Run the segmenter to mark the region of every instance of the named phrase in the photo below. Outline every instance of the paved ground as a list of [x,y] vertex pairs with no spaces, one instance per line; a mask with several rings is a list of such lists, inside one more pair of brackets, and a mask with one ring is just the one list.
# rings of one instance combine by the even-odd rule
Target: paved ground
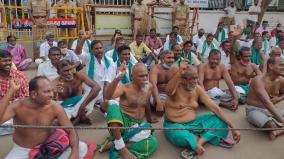
[[[267,134],[260,132],[243,131],[242,134],[240,143],[231,149],[226,149],[215,146],[209,145],[209,144],[205,146],[206,150],[204,155],[199,159],[284,159],[284,154],[283,149],[284,137],[280,137],[273,141],[270,141]],[[158,138],[159,146],[158,144],[158,149],[153,155],[150,159],[155,159],[159,158],[164,159],[179,159],[180,153],[183,149],[174,146],[167,142],[162,131],[155,131],[154,135]],[[108,134],[108,130],[80,130],[78,132],[81,140],[87,140],[92,141],[97,143],[101,143]],[[252,126],[248,124],[245,118],[245,106],[241,105],[237,111],[233,112],[226,110],[224,110],[226,113],[232,120],[238,128],[247,128]],[[0,159],[4,157],[9,151],[12,147],[13,143],[11,134],[6,136],[0,136]],[[103,115],[96,109],[90,116],[93,122],[93,126],[106,126],[106,124]],[[29,70],[25,72],[29,78],[33,77],[35,75],[36,69],[33,65]],[[96,152],[95,159],[108,159],[108,153],[102,153]],[[208,112],[205,107],[200,107],[199,113],[204,113]],[[154,127],[161,127],[164,120],[160,119],[160,123],[154,124]],[[284,101],[277,105],[279,109],[284,109]],[[221,84],[224,86],[224,83]]]

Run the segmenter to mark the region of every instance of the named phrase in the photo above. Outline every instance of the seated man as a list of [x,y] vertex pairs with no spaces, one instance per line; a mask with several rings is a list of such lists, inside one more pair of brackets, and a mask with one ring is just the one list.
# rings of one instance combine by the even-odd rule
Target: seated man
[[262,74],[258,67],[255,64],[251,63],[251,55],[250,48],[244,47],[243,47],[239,50],[240,60],[232,60],[231,73],[231,79],[233,80],[236,90],[239,94],[239,100],[240,104],[244,104],[246,101],[246,97],[249,91],[249,89],[248,85],[250,81],[251,78],[253,78],[258,75]]
[[78,70],[83,68],[83,66],[82,66],[78,56],[77,56],[73,50],[69,50],[67,47],[67,43],[64,41],[59,41],[58,43],[58,47],[60,48],[62,56],[62,59],[65,59],[73,63],[76,68],[78,67]]
[[157,29],[154,28],[150,29],[150,35],[146,37],[145,42],[145,43],[152,51],[156,56],[159,56],[161,50],[163,46],[163,43],[160,37],[157,36],[156,30]]
[[263,51],[262,50],[262,40],[260,39],[255,39],[252,44],[251,51],[251,62],[257,65],[258,67],[259,65],[260,70],[265,73],[266,71],[267,65],[266,67],[266,62],[267,60],[265,55]]
[[[89,124],[90,126],[91,122],[90,119],[86,116],[86,112],[91,113],[91,111],[87,111],[89,107],[94,107],[89,103],[100,93],[100,88],[98,84],[94,81],[90,80],[88,76],[83,72],[78,72],[74,71],[74,64],[67,60],[61,60],[58,65],[58,71],[59,77],[52,81],[52,85],[55,91],[55,100],[62,101],[61,105],[63,106],[68,117],[73,123],[75,125],[79,123]],[[86,91],[83,96],[83,84],[85,84],[92,89],[90,91]]]
[[59,76],[57,71],[58,63],[59,63],[62,56],[61,51],[58,47],[51,47],[49,50],[48,56],[49,60],[45,61],[44,62],[39,64],[37,72],[37,76],[46,76],[49,80],[53,80]]
[[131,47],[131,53],[133,53],[135,58],[139,61],[140,61],[146,64],[148,69],[148,71],[151,67],[152,62],[154,59],[156,63],[158,62],[158,58],[157,57],[146,45],[143,41],[143,37],[142,34],[137,34],[136,36],[136,40],[130,44],[129,45],[130,49]]
[[170,42],[170,37],[171,35],[170,34],[176,35],[176,44],[181,45],[183,43],[183,39],[181,35],[179,35],[179,27],[177,26],[173,26],[172,31],[172,33],[168,34],[170,35],[167,35],[164,47],[165,45],[168,46]]
[[[51,125],[56,121],[59,125],[64,126],[72,127],[71,123],[68,119],[62,107],[52,100],[53,93],[51,85],[48,79],[43,76],[38,76],[31,80],[29,84],[29,90],[30,96],[26,98],[16,101],[9,105],[9,101],[15,93],[21,87],[22,81],[16,78],[11,80],[9,90],[5,96],[0,101],[1,105],[0,114],[0,124],[10,119],[14,119],[15,123],[22,125],[35,125],[44,126]],[[14,144],[12,149],[4,159],[29,158],[58,158],[62,159],[71,158],[82,158],[86,157],[92,158],[96,145],[79,142],[77,132],[73,129],[60,129],[52,130],[52,129],[16,128],[13,136]],[[44,149],[48,151],[40,151],[40,149]]]
[[192,48],[193,46],[192,41],[189,40],[189,41],[184,42],[183,47],[183,49],[179,59],[177,62],[178,62],[178,68],[182,60],[183,61],[185,59],[187,59],[188,63],[189,64],[197,67],[198,66],[200,65],[200,62],[195,54],[194,52],[193,54]]
[[[167,139],[173,144],[182,147],[188,148],[181,154],[183,158],[190,159],[194,157],[194,155],[201,155],[205,152],[203,145],[207,142],[216,145],[224,146],[228,146],[234,144],[234,142],[230,143],[227,142],[228,130],[217,131],[207,130],[202,131],[198,130],[186,130],[186,128],[228,128],[234,128],[233,124],[229,119],[222,111],[210,98],[204,90],[204,89],[198,86],[198,77],[197,72],[195,68],[187,64],[187,61],[183,61],[180,66],[179,71],[175,75],[169,82],[167,86],[167,93],[168,97],[165,104],[165,113],[166,115],[164,124],[164,128],[185,128],[185,130],[165,130],[164,132]],[[197,115],[198,103],[199,101],[203,103],[206,107],[212,111],[215,115],[211,114],[207,114]],[[232,130],[232,134],[235,141],[238,142],[240,139],[240,132],[238,131]]]
[[179,42],[179,39],[176,33],[172,32],[169,34],[169,40],[164,43],[163,50],[170,50],[172,51],[174,46],[176,45],[180,45],[183,43]]
[[39,65],[40,64],[49,59],[48,54],[49,54],[49,50],[51,47],[55,47],[57,46],[57,42],[55,41],[55,37],[53,33],[49,32],[47,32],[46,35],[46,41],[40,45],[40,52],[39,59],[38,57],[35,61],[35,63]]
[[[219,106],[223,106],[232,110],[236,110],[238,106],[238,95],[234,87],[234,84],[227,69],[226,69],[225,65],[221,64],[220,65],[221,54],[219,50],[213,49],[209,54],[208,60],[208,64],[201,64],[198,71],[199,81],[200,85],[207,91],[210,98],[217,101],[219,104]],[[224,91],[219,88],[219,82],[223,77],[229,89],[229,93],[228,91]]]
[[150,72],[150,78],[149,76],[150,81],[153,86],[153,90],[154,98],[151,98],[151,103],[155,108],[156,112],[162,115],[164,110],[164,103],[167,96],[165,92],[166,91],[166,87],[169,81],[174,75],[178,70],[177,67],[173,67],[174,59],[174,55],[172,51],[168,50],[163,50],[160,55],[161,63],[157,64],[153,66]]
[[[148,122],[154,122],[153,118],[152,120],[149,104],[149,100],[153,90],[152,84],[148,80],[148,71],[143,63],[137,63],[133,68],[132,77],[134,81],[125,85],[118,85],[122,78],[126,73],[126,67],[120,69],[121,72],[111,83],[106,91],[106,99],[110,100],[111,99],[120,98],[119,104],[113,101],[109,103],[107,114],[107,122],[109,127],[119,127],[123,126],[128,127],[151,127],[151,124],[147,123],[143,123],[144,116],[146,116]],[[155,137],[151,135],[151,130],[124,130],[117,128],[113,129],[109,129],[112,135],[112,142],[104,146],[102,151],[110,149],[110,159],[119,158],[119,154],[123,158],[132,159],[149,157],[157,148],[157,141]]]
[[[22,83],[20,89],[11,97],[10,102],[12,102],[26,97],[29,96],[28,85],[28,83],[26,75],[22,72],[11,68],[12,61],[12,57],[10,53],[8,51],[0,49],[0,99],[2,99],[8,92],[9,87],[9,83],[13,78],[17,78],[21,80]],[[4,135],[13,133],[13,130],[15,129],[7,128],[0,128],[0,135]],[[5,125],[11,125],[13,124],[13,120],[12,119],[2,124]]]
[[[267,63],[268,67],[267,68],[267,73],[262,75],[258,75],[251,80],[249,93],[247,97],[247,103],[248,105],[246,109],[246,114],[248,122],[259,128],[276,128],[283,127],[284,122],[283,113],[279,112],[275,107],[275,104],[283,100],[284,98],[284,77],[283,79],[284,71],[284,61],[279,57],[271,57]],[[284,133],[284,130],[275,130],[270,132],[270,139],[274,139],[278,136]]]
[[[122,80],[118,83],[121,84],[127,84],[131,82],[132,80],[132,70],[133,66],[137,63],[133,63],[132,64],[131,59],[130,47],[126,45],[122,45],[117,49],[118,55],[118,59],[115,63],[114,67],[112,69],[108,69],[108,70],[106,73],[104,81],[104,96],[106,96],[106,91],[110,84],[116,77],[116,76],[121,75],[120,69],[124,68],[126,69],[126,73],[122,78]],[[106,100],[104,100],[104,102],[101,108],[102,108],[101,111],[104,112],[107,110],[108,101]],[[117,100],[119,100],[118,98]]]
[[79,46],[80,41],[82,41],[84,36],[86,35],[85,31],[81,30],[80,30],[78,34],[78,39],[74,40],[72,44],[71,49],[72,50],[77,54],[82,63],[82,64],[87,65],[85,62],[84,64],[85,60],[83,56],[82,58],[82,55],[87,54],[91,53],[90,52],[90,51],[89,47],[91,43],[90,37],[89,35],[88,39],[85,39],[81,49],[79,51],[77,48],[78,44]]
[[216,49],[218,48],[214,45],[213,40],[214,37],[213,34],[211,34],[211,33],[207,35],[206,40],[205,40],[201,43],[200,44],[197,49],[197,55],[199,60],[203,62],[201,63],[207,63],[208,58],[209,54],[209,53],[212,49]]
[[30,64],[32,63],[32,59],[31,58],[27,58],[26,51],[26,49],[21,45],[16,43],[16,37],[13,35],[9,35],[7,38],[7,44],[3,46],[3,49],[9,51],[12,56],[12,63],[16,65],[17,69],[21,71],[27,69]]
[[[116,38],[115,42],[115,46],[114,46],[115,48],[110,50],[105,53],[107,57],[108,57],[114,61],[112,62],[116,62],[118,59],[118,52],[117,50],[120,46],[125,45],[125,39],[124,41],[123,37],[119,37],[117,38]],[[137,63],[137,61],[131,52],[130,57],[131,64],[132,63]]]

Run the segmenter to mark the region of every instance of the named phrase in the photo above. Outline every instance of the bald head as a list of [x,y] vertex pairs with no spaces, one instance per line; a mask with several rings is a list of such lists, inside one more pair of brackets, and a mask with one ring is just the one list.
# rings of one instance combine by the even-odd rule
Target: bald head
[[142,88],[147,84],[148,84],[149,79],[148,78],[148,71],[146,67],[143,63],[138,63],[136,64],[135,64],[132,70],[132,75],[133,83],[137,85],[137,86]]
[[198,83],[198,76],[196,68],[192,66],[188,65],[183,71],[181,74],[181,82],[182,86],[186,91],[190,91],[194,90],[195,86],[196,87]]
[[183,74],[182,72],[181,77],[185,79],[189,79],[196,74],[197,74],[197,69],[191,65],[189,65],[183,70]]

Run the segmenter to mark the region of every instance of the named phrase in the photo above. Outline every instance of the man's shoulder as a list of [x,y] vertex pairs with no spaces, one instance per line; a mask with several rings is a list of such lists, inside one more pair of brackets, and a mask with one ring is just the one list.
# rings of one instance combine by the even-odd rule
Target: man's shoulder
[[44,62],[39,64],[38,68],[43,67],[49,67],[51,63],[50,60],[48,60],[44,61]]
[[12,71],[11,69],[12,76],[15,77],[27,78],[24,72],[14,69]]

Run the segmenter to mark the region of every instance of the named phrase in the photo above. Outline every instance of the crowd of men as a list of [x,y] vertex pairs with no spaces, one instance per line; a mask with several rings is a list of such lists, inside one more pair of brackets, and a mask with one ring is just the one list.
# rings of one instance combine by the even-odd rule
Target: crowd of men
[[[257,128],[276,128],[283,127],[284,122],[283,113],[277,110],[275,105],[284,99],[284,38],[283,27],[279,23],[273,31],[267,28],[268,22],[264,20],[257,29],[256,21],[249,19],[245,28],[237,27],[234,31],[230,31],[222,20],[217,24],[216,32],[205,34],[205,29],[199,29],[197,34],[190,38],[186,37],[180,31],[180,21],[186,21],[189,17],[179,17],[179,14],[173,14],[176,18],[172,32],[163,40],[157,34],[155,28],[150,29],[147,36],[136,29],[134,41],[128,44],[120,30],[116,30],[110,44],[106,47],[100,40],[91,40],[93,33],[89,31],[81,31],[70,49],[65,41],[55,42],[55,36],[51,32],[46,33],[46,41],[40,45],[40,57],[35,60],[38,66],[37,75],[28,82],[26,75],[23,71],[32,63],[32,59],[27,58],[25,48],[16,42],[16,37],[12,35],[7,37],[7,42],[0,51],[0,124],[6,125],[10,124],[46,126],[50,125],[71,126],[81,124],[95,124],[88,117],[95,107],[99,107],[100,111],[104,114],[107,126],[115,128],[110,129],[110,136],[98,147],[93,143],[80,141],[75,129],[52,129],[17,128],[13,131],[5,129],[0,129],[1,134],[13,133],[14,146],[7,155],[6,159],[27,158],[92,158],[96,148],[101,152],[109,151],[109,157],[113,159],[121,157],[127,159],[146,158],[152,155],[157,149],[158,140],[150,129],[120,129],[120,127],[135,127],[150,128],[152,123],[159,122],[153,113],[164,117],[163,127],[168,128],[177,128],[181,130],[165,129],[164,134],[168,141],[174,145],[186,148],[181,154],[184,159],[192,158],[205,152],[204,144],[209,143],[223,147],[230,148],[240,140],[240,131],[232,130],[231,138],[228,130],[217,131],[211,130],[200,130],[200,128],[236,128],[221,108],[226,108],[236,112],[239,104],[246,104],[246,120]],[[200,105],[207,107],[213,114],[198,114],[197,110]],[[284,133],[282,129],[269,132],[269,136],[272,140]],[[223,89],[219,86],[223,79],[228,89]],[[135,15],[134,21],[141,21]],[[253,11],[252,16],[258,13]]]

